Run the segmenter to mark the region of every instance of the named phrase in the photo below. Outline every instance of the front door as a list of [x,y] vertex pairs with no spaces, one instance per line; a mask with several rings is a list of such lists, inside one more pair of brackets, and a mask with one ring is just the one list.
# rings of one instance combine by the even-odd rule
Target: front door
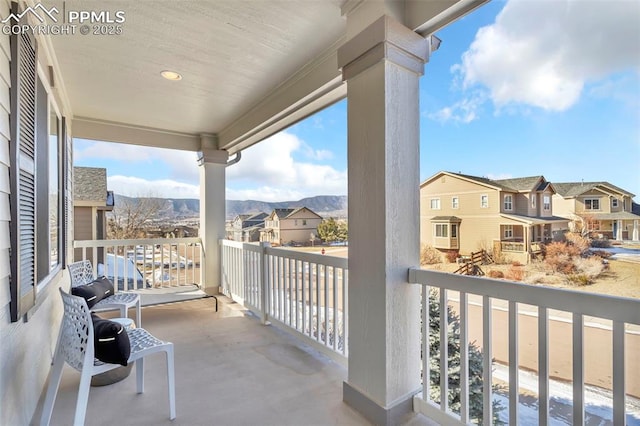
[[613,239],[617,239],[618,237],[618,223],[617,221],[613,221],[612,224],[612,237]]

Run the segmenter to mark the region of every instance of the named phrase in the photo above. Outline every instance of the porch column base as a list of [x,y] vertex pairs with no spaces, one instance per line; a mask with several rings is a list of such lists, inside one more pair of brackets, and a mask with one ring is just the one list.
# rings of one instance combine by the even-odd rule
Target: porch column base
[[412,394],[407,395],[404,399],[396,402],[391,407],[383,407],[355,388],[345,381],[343,384],[343,401],[348,405],[360,413],[375,425],[396,425],[403,424],[416,415],[413,409],[413,396],[421,391],[419,390]]

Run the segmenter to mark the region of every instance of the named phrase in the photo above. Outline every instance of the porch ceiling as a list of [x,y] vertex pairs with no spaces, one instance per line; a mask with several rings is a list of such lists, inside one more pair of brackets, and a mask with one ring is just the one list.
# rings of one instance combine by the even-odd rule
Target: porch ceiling
[[[337,65],[336,50],[347,38],[347,18],[342,14],[358,8],[368,10],[362,23],[376,15],[369,12],[383,2],[352,0],[263,0],[171,1],[124,1],[52,0],[42,2],[46,7],[56,6],[66,18],[68,11],[124,11],[126,19],[120,35],[60,35],[48,37],[54,52],[55,81],[67,113],[73,113],[73,135],[77,137],[199,151],[201,134],[217,134],[217,147],[234,153],[347,95]],[[440,0],[436,2],[390,2],[407,19],[400,19],[421,33],[433,31],[488,0]],[[182,81],[167,81],[159,75],[162,70],[174,70],[182,75]]]

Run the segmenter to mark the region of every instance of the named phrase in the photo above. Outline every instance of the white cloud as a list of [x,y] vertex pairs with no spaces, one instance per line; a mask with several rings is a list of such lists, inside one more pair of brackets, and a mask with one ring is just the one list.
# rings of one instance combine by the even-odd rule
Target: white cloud
[[494,103],[498,108],[510,104],[525,104],[553,111],[562,111],[571,107],[579,100],[585,84],[598,81],[614,73],[631,70],[637,72],[640,68],[640,3],[635,0],[510,0],[499,14],[494,24],[480,29],[468,51],[463,54],[462,63],[453,69],[462,74],[463,87],[468,88],[479,84],[487,87]]
[[506,173],[500,173],[496,174],[492,173],[490,173],[486,175],[488,179],[494,180],[498,180],[509,179],[513,178],[513,175]]
[[199,198],[199,185],[188,184],[175,181],[170,179],[150,180],[138,177],[117,175],[108,177],[107,182],[108,188],[118,194],[133,197],[151,197],[174,198]]
[[451,121],[468,124],[478,118],[478,111],[487,98],[477,93],[471,96],[453,104],[452,106],[443,108],[433,113],[427,114],[427,117],[433,120],[443,123]]
[[[274,201],[294,200],[308,196],[319,195],[341,195],[347,192],[347,171],[339,171],[328,165],[323,165],[294,161],[293,153],[300,150],[308,156],[308,146],[295,135],[287,132],[281,132],[242,152],[242,158],[240,162],[227,168],[227,199],[254,199]],[[317,159],[326,156],[328,151],[312,151]]]

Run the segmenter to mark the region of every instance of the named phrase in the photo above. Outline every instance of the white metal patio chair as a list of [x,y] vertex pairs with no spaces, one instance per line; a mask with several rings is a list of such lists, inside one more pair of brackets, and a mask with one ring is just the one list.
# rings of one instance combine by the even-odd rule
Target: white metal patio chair
[[[48,425],[50,421],[65,362],[80,372],[81,376],[74,420],[74,425],[79,426],[84,424],[88,400],[91,377],[119,367],[121,365],[104,363],[94,358],[94,330],[90,311],[84,299],[66,293],[60,289],[64,307],[64,312],[54,359],[53,366],[41,417],[41,426]],[[130,340],[131,350],[128,362],[135,362],[137,389],[138,394],[144,392],[144,357],[157,352],[166,352],[169,403],[171,420],[176,419],[174,360],[173,343],[159,340],[143,329],[139,328],[126,330]]]
[[[139,294],[126,292],[120,292],[116,291],[113,295],[101,300],[92,307],[92,310],[97,311],[120,309],[120,317],[128,317],[127,313],[129,308],[135,306],[136,308],[136,326],[141,327],[141,300]],[[83,260],[68,265],[71,281],[71,286],[74,287],[89,284],[95,279],[91,262],[88,260]]]

